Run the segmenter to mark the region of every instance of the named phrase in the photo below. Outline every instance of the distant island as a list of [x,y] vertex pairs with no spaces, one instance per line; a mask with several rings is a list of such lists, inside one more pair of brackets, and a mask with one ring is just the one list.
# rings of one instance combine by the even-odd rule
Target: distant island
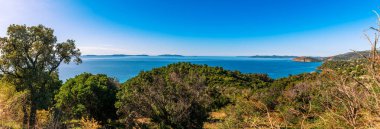
[[323,60],[316,58],[312,57],[308,57],[302,56],[301,57],[297,57],[292,59],[293,61],[298,62],[322,62]]
[[295,58],[298,56],[290,56],[284,55],[286,56],[278,55],[257,55],[253,56],[249,56],[247,57],[254,58]]
[[[365,57],[362,56],[368,57],[370,56],[370,52],[368,50],[366,51],[348,52],[346,53],[328,57],[299,56],[279,55],[264,55],[244,56],[234,56],[237,57],[256,58],[289,58],[296,62],[313,62],[332,61],[346,61],[360,59]],[[87,55],[83,55],[83,57],[114,57],[133,56],[152,56],[154,55],[140,54],[136,55],[120,54],[100,55],[96,55],[91,54]],[[172,57],[184,57],[184,55],[174,54],[162,54],[160,55],[155,55],[153,56]],[[197,56],[187,56],[190,57],[199,57]]]
[[183,57],[183,55],[171,54],[163,54],[161,55],[157,55],[159,56],[172,57]]
[[145,54],[133,55],[119,54],[114,54],[110,55],[82,55],[86,57],[97,56],[150,56]]

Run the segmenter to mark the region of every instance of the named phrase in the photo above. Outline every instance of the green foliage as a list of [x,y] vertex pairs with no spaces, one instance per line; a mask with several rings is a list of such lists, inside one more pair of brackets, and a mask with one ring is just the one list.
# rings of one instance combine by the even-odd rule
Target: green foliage
[[[55,91],[60,85],[61,82],[58,79],[58,68],[61,63],[70,63],[72,60],[77,63],[81,63],[80,54],[79,49],[76,48],[73,40],[68,40],[62,43],[57,43],[57,39],[54,35],[53,30],[42,25],[28,27],[24,25],[9,25],[7,33],[7,37],[0,38],[0,69],[7,81],[13,83],[17,91],[25,91],[29,92],[30,109],[25,111],[30,111],[24,116],[29,118],[29,127],[32,128],[35,126],[36,111],[40,108],[46,108],[51,104],[53,95]],[[24,120],[24,126],[26,126],[26,122]]]
[[137,118],[151,118],[152,121],[160,125],[160,127],[183,128],[201,128],[208,115],[208,112],[214,109],[221,107],[229,102],[229,98],[223,95],[224,91],[220,91],[229,87],[248,88],[256,89],[267,86],[272,80],[265,75],[253,74],[241,74],[240,72],[223,70],[221,67],[209,67],[205,65],[196,65],[188,63],[176,63],[161,68],[157,68],[147,72],[142,72],[136,77],[123,84],[122,91],[118,93],[118,103],[116,104],[127,125],[133,126]]
[[286,78],[281,78],[276,80],[271,83],[270,82],[270,86],[256,90],[255,89],[255,94],[256,98],[267,105],[269,109],[275,109],[275,107],[279,104],[279,100],[278,99],[286,89],[289,89],[301,82],[304,82],[308,80],[310,81],[315,79],[317,77],[318,73],[305,73],[303,74],[290,76]]
[[60,88],[59,93],[55,97],[56,103],[56,107],[61,110],[70,119],[79,119],[83,117],[87,117],[96,119],[97,121],[101,121],[105,124],[109,119],[113,120],[116,119],[116,110],[114,106],[116,99],[116,94],[118,90],[118,84],[114,79],[110,78],[105,75],[101,74],[93,75],[89,73],[85,73],[78,75],[74,78],[68,79],[66,83]]
[[[314,110],[314,106],[318,105],[314,97],[317,96],[316,89],[310,84],[314,83],[317,78],[320,77],[319,73],[306,73],[303,74],[292,76],[285,78],[278,79],[271,83],[270,86],[257,89],[246,88],[240,89],[234,89],[235,93],[237,94],[233,102],[223,108],[218,112],[224,112],[228,115],[218,125],[219,128],[265,128],[300,127],[300,123],[303,121],[314,121],[318,117],[312,114],[320,110]],[[310,104],[313,104],[313,111],[310,110]]]
[[[379,67],[378,63],[372,64],[367,60],[353,60],[349,61],[332,61],[326,62],[320,67],[321,71],[320,73],[303,74],[275,80],[270,86],[255,90],[253,90],[253,93],[244,95],[243,91],[251,88],[238,89],[234,89],[243,96],[235,97],[234,101],[217,112],[224,112],[228,115],[219,123],[219,128],[225,127],[230,128],[316,128],[352,128],[359,127],[368,128],[379,127],[378,117],[377,113],[379,108],[378,99],[379,84],[377,80]],[[263,112],[262,108],[258,108],[261,102],[268,108],[267,112]]]
[[262,103],[255,98],[254,93],[252,90],[248,89],[240,89],[239,92],[240,96],[236,98],[236,101],[232,104],[226,106],[221,110],[218,111],[220,112],[224,112],[226,115],[222,122],[217,124],[218,129],[219,128],[227,129],[234,128],[271,128],[270,124],[265,125],[267,124],[269,119],[266,114],[269,111],[265,104]]
[[360,77],[360,76],[368,74],[368,67],[369,63],[367,60],[363,59],[358,59],[360,60],[342,61],[328,61],[322,64],[318,69],[328,71],[326,70],[331,70],[338,73],[348,75],[352,77]]

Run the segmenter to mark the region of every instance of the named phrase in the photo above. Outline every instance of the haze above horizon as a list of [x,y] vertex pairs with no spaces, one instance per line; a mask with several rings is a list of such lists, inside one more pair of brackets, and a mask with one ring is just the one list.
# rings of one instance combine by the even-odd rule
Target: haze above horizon
[[11,24],[17,24],[36,25],[41,24],[54,29],[59,41],[74,39],[84,55],[125,54],[132,55],[145,54],[152,55],[171,54],[201,56],[238,56],[271,55],[320,56],[329,56],[344,53],[352,50],[364,50],[370,47],[362,35],[369,27],[376,24],[376,16],[371,10],[379,10],[380,1],[372,0],[289,0],[285,1],[279,0],[243,0],[239,1],[217,0],[130,0],[109,0],[105,1],[97,0],[0,0],[0,37],[5,37],[7,27]]

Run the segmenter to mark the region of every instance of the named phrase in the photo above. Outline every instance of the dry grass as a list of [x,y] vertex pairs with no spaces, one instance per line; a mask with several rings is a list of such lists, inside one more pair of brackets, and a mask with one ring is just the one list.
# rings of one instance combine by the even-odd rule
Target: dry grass
[[214,119],[222,119],[226,117],[228,115],[224,112],[211,112],[210,115],[211,118]]
[[14,87],[8,83],[4,83],[6,82],[0,80],[0,128],[21,128],[22,126],[22,119],[23,113],[21,109],[21,107],[23,103],[24,98],[26,95],[25,93],[17,92],[16,91]]
[[215,112],[211,112],[209,118],[210,116],[209,120],[210,118],[209,122],[205,122],[203,126],[203,128],[208,129],[218,129],[218,124],[219,124],[221,120],[225,119],[227,116],[228,115],[224,112],[222,111],[219,111]]
[[84,129],[97,129],[101,128],[101,127],[100,123],[93,119],[87,118],[82,118],[80,122],[81,122],[81,127]]

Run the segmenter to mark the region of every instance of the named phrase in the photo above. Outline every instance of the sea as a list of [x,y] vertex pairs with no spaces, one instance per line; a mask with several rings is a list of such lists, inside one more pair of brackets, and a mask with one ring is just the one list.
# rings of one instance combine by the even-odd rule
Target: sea
[[309,62],[311,63],[296,62],[292,61],[292,58],[274,57],[245,57],[223,56],[122,56],[106,55],[102,56],[82,56],[83,63],[76,65],[75,63],[63,64],[59,67],[59,75],[61,80],[65,82],[67,79],[75,77],[77,75],[85,72],[95,74],[105,74],[118,80],[122,83],[136,76],[142,71],[147,71],[170,64],[180,62],[188,62],[196,64],[222,67],[227,70],[239,71],[243,73],[257,73],[268,74],[272,78],[276,79],[303,73],[308,73],[316,71],[318,66],[322,64],[321,62]]

